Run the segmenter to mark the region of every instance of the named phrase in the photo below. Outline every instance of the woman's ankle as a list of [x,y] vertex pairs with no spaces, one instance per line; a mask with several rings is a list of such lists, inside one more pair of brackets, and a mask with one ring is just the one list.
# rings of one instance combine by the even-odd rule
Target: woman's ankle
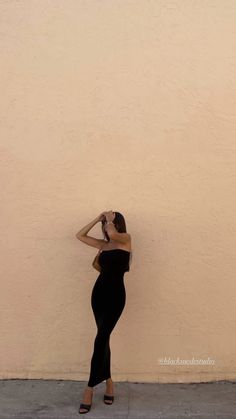
[[106,382],[106,391],[110,392],[108,391],[114,391],[114,384],[112,380],[111,379],[107,381]]

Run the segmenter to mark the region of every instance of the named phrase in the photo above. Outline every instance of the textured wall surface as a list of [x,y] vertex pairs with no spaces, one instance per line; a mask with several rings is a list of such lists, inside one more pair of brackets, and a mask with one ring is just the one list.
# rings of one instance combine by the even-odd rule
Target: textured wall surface
[[[113,380],[177,382],[201,381],[236,378],[236,307],[235,303],[236,185],[236,99],[235,82],[236,2],[232,0],[149,0],[80,0],[6,1],[0,0],[1,92],[1,222],[0,365],[0,378],[54,378],[87,380],[96,328],[90,304],[90,295],[98,273],[90,266],[98,250],[77,240],[74,234],[103,211],[112,209],[123,213],[132,238],[133,256],[131,270],[124,275],[127,297],[124,312],[111,336]],[[190,360],[215,360],[212,365],[161,365],[160,358]],[[89,234],[103,238],[98,224]]]

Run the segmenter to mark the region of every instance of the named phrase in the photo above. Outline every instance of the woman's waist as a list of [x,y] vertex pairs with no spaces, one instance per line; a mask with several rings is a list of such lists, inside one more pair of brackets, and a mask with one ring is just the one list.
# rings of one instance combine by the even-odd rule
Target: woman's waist
[[102,266],[101,268],[101,272],[104,273],[108,273],[114,275],[123,275],[125,271],[125,268],[124,267],[120,268],[116,267],[112,267]]
[[115,271],[102,269],[97,279],[101,280],[118,281],[123,281],[124,277],[124,271]]

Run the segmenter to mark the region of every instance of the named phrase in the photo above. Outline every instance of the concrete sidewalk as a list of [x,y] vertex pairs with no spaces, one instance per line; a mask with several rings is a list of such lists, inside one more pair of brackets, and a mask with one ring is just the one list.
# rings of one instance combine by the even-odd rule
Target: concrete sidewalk
[[229,382],[223,381],[211,383],[177,384],[165,384],[114,382],[115,398],[114,404],[110,406],[103,403],[102,399],[105,388],[105,381],[94,388],[93,402],[91,410],[83,416],[77,412],[86,383],[79,381],[51,380],[26,380],[12,379],[10,380],[0,380],[0,419],[72,419],[76,418],[117,419],[154,419],[158,418],[165,419],[199,418],[208,419],[222,418],[220,419],[236,418],[236,382]]

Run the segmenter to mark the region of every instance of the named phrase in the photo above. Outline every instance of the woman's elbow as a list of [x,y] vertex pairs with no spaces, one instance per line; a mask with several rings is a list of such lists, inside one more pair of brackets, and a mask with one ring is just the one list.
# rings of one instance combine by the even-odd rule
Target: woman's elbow
[[82,241],[82,235],[78,233],[74,236],[79,240]]

